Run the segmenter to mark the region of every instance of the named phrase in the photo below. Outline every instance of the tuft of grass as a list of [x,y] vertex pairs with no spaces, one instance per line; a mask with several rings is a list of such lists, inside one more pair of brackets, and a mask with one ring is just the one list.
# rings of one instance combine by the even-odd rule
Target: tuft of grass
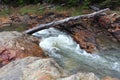
[[41,5],[30,5],[22,7],[21,7],[18,12],[23,15],[27,13],[34,14],[38,14],[39,13],[40,14],[39,8],[43,6]]
[[11,14],[11,13],[10,9],[4,9],[0,11],[0,16],[6,16],[10,14]]
[[[72,7],[65,7],[57,6],[54,10],[54,12],[65,13],[65,12],[71,14],[71,16],[74,16],[84,14],[86,10],[87,11],[89,12],[88,8],[84,7],[85,6]],[[86,13],[87,13],[88,12],[86,12]],[[84,10],[85,10],[85,11],[84,11]]]
[[43,15],[45,13],[50,12],[61,13],[66,14],[64,13],[69,14],[72,16],[80,15],[84,13],[84,10],[88,10],[89,9],[83,6],[74,7],[62,6],[57,6],[59,5],[52,7],[54,8],[44,8],[49,5],[49,4],[45,6],[43,5],[30,5],[20,8],[19,13],[24,15],[24,14],[28,13],[32,14]]
[[11,25],[3,27],[2,29],[1,27],[1,31],[17,31],[21,32],[29,28],[29,25],[27,24],[11,24]]

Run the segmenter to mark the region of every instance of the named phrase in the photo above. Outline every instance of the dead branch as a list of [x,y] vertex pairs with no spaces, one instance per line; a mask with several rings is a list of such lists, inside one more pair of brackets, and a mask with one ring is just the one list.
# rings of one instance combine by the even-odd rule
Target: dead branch
[[62,20],[56,21],[51,22],[46,24],[41,24],[31,29],[25,31],[22,33],[31,34],[40,30],[46,29],[50,27],[51,27],[65,23],[69,21],[71,21],[83,18],[89,18],[94,17],[94,16],[104,12],[107,11],[111,10],[108,8],[102,10],[95,12],[94,12],[90,14],[81,15],[73,17],[69,17]]

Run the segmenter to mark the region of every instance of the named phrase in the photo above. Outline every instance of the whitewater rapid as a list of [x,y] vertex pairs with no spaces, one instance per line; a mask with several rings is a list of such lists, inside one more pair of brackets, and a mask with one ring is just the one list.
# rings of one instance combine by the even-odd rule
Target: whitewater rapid
[[111,76],[120,78],[120,59],[116,58],[113,56],[101,55],[97,53],[98,54],[90,54],[88,53],[84,50],[80,48],[79,44],[78,44],[66,33],[65,33],[53,28],[48,28],[50,29],[44,29],[46,30],[39,31],[33,34],[35,36],[39,38],[40,38],[40,41],[39,45],[44,51],[46,55],[48,55],[56,60],[56,62],[58,62],[60,66],[64,68],[64,69],[68,71],[72,74],[73,73],[75,73],[79,71],[86,72],[91,72],[95,73],[101,77],[106,76]]

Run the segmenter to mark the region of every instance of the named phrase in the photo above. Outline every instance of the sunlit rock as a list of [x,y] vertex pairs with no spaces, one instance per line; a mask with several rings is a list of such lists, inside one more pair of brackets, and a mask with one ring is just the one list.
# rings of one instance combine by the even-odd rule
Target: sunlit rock
[[75,74],[65,78],[57,79],[58,80],[100,80],[97,76],[96,77],[94,73],[78,73],[76,74]]
[[18,59],[20,59],[28,56],[32,56],[43,57],[44,55],[42,50],[38,45],[39,40],[36,38],[32,36],[28,36],[28,35],[13,31],[14,32],[1,32],[0,35],[0,66],[2,66],[10,62],[11,61]]
[[14,61],[6,65],[0,69],[0,80],[56,80],[58,78],[66,76],[68,74],[60,67],[59,66],[53,59],[49,58],[45,59],[43,59],[36,57],[30,57],[23,59]]

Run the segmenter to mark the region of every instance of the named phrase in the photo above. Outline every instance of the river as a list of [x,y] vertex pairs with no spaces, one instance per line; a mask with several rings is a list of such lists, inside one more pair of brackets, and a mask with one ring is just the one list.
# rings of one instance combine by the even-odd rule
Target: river
[[88,53],[84,50],[79,47],[79,43],[78,45],[67,33],[59,31],[59,30],[52,28],[48,28],[50,29],[44,29],[46,30],[39,31],[33,34],[35,36],[41,39],[39,45],[44,51],[46,55],[48,55],[56,60],[57,63],[67,71],[69,71],[71,74],[76,73],[80,71],[81,72],[92,72],[96,74],[100,77],[109,76],[120,78],[120,54],[119,50],[117,51],[111,50],[104,53],[98,53],[90,54]]

